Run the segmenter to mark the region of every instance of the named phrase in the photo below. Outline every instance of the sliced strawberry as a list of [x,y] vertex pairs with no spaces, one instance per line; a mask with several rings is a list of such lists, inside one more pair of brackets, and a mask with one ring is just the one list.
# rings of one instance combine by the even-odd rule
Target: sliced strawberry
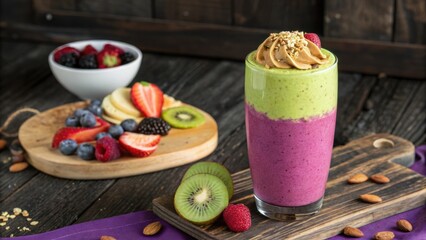
[[78,49],[71,47],[68,46],[64,47],[55,51],[54,54],[54,60],[55,62],[59,62],[59,58],[60,59],[62,55],[69,53],[74,53],[78,57],[80,54],[79,50],[76,50]]
[[94,127],[89,128],[87,127],[65,127],[58,130],[54,136],[52,142],[52,148],[58,148],[61,141],[67,139],[72,139],[76,141],[78,143],[86,142],[95,140],[95,138],[98,133],[107,131],[110,126],[110,124],[100,118],[96,117],[97,123],[98,124]]
[[97,51],[92,45],[88,44],[89,45],[86,45],[84,49],[81,52],[81,54],[82,56],[87,55],[92,55],[92,54],[96,55],[98,53]]
[[306,39],[310,41],[316,45],[320,48],[321,48],[321,43],[320,39],[318,35],[314,33],[305,33],[304,36]]
[[144,157],[148,156],[154,152],[157,148],[160,141],[160,135],[148,135],[126,132],[120,136],[119,140],[119,144],[122,149],[126,150],[126,152],[133,156],[140,157]]
[[119,55],[124,53],[124,50],[123,49],[112,44],[105,44],[103,50],[112,51],[114,51],[118,53]]
[[146,117],[160,117],[163,104],[164,100],[163,93],[159,87],[154,84],[146,82],[137,82],[132,86],[131,91],[131,99],[136,108]]

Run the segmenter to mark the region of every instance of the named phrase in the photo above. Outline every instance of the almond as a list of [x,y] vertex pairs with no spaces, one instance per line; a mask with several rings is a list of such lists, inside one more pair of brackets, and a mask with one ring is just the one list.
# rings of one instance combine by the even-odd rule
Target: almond
[[390,179],[384,175],[380,174],[373,174],[375,175],[370,176],[370,178],[373,182],[382,184],[387,183],[391,182],[390,181]]
[[359,237],[363,237],[364,235],[362,231],[360,229],[348,226],[346,226],[343,230],[343,234],[347,236],[359,238]]
[[411,223],[408,221],[404,219],[402,219],[397,221],[397,225],[398,229],[405,232],[409,232],[412,231],[413,228]]
[[370,203],[377,203],[382,202],[382,200],[379,196],[371,194],[362,194],[364,195],[360,195],[360,199],[365,202]]
[[100,240],[115,240],[117,239],[111,236],[108,236],[104,235],[106,236],[102,236],[101,235]]
[[368,180],[368,178],[365,174],[361,173],[358,173],[352,176],[347,180],[348,182],[348,183],[352,184],[356,184],[364,182]]
[[4,139],[0,139],[0,151],[4,149],[6,147],[7,143]]
[[10,166],[9,169],[10,172],[19,172],[24,170],[29,166],[27,162],[17,162],[19,163],[15,163]]
[[154,222],[153,222],[147,225],[143,230],[143,234],[148,236],[153,235],[154,235],[160,231],[162,227],[161,223],[158,221]]
[[375,235],[375,239],[378,240],[390,240],[394,239],[395,236],[393,232],[389,231],[384,231],[380,232],[377,232]]

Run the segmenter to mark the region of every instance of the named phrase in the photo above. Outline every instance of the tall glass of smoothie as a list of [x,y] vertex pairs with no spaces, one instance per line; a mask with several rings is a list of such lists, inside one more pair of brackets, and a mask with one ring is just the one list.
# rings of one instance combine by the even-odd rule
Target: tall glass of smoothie
[[257,208],[260,213],[270,218],[279,220],[300,219],[318,212],[322,205],[332,154],[336,117],[338,77],[337,66],[337,58],[330,52],[305,38],[302,32],[285,32],[273,33],[253,52],[247,56],[245,64],[245,103],[246,125],[248,154],[255,199]]

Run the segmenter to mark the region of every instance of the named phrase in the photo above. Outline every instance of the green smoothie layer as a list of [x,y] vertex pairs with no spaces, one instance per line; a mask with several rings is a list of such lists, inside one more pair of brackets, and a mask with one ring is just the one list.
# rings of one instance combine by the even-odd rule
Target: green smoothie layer
[[289,69],[267,68],[257,63],[255,59],[255,51],[249,54],[246,59],[245,94],[245,100],[259,112],[265,114],[272,119],[307,119],[313,117],[320,116],[333,110],[337,105],[337,89],[338,85],[337,76],[337,60],[332,53],[322,48],[322,52],[327,55],[329,60],[326,64],[320,65],[316,69],[302,70],[293,68]]

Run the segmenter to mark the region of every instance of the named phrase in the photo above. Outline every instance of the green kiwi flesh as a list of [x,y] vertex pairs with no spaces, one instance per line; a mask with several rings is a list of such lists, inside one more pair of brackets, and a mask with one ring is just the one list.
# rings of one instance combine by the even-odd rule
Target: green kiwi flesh
[[197,225],[207,225],[212,223],[220,216],[222,212],[227,206],[229,202],[227,189],[224,183],[218,178],[212,175],[206,174],[197,174],[182,181],[176,191],[174,198],[174,206],[177,213],[184,219]]
[[197,127],[201,125],[205,122],[205,118],[203,114],[198,110],[194,108],[187,106],[179,106],[177,107],[168,108],[162,112],[162,116],[163,120],[167,122],[170,125],[175,128],[179,128],[184,129]]
[[210,174],[215,176],[222,180],[225,185],[226,185],[229,199],[231,199],[233,195],[234,189],[233,182],[230,174],[228,170],[222,165],[216,162],[207,161],[205,162],[199,162],[195,164],[192,165],[186,172],[183,177],[182,181],[183,181],[188,178],[197,174]]

